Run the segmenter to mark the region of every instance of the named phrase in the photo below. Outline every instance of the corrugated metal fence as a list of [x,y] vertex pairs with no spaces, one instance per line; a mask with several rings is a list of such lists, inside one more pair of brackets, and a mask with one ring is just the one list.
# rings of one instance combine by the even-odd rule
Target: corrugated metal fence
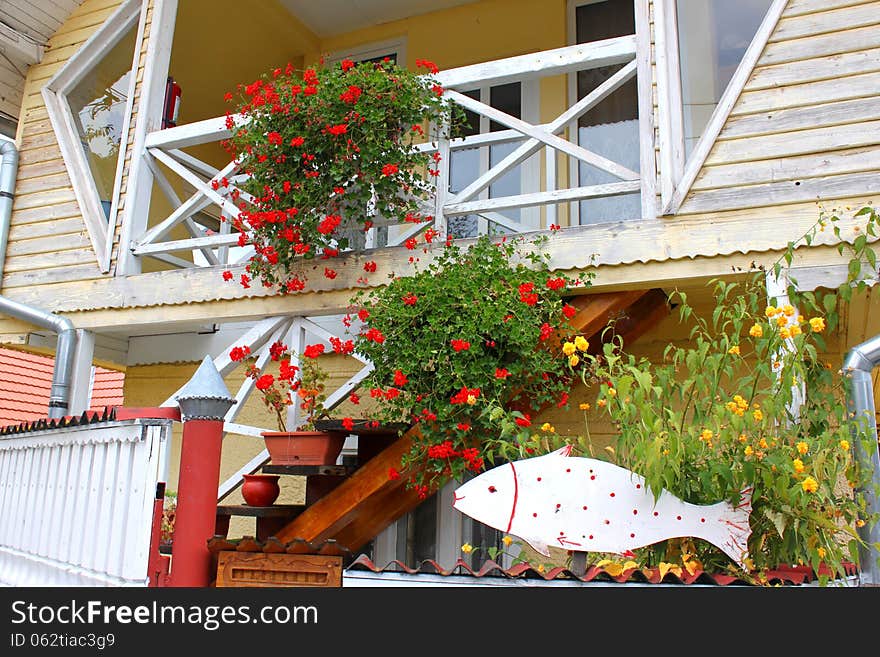
[[172,420],[138,419],[42,430],[0,437],[0,586],[146,586],[153,505],[163,451],[170,441]]

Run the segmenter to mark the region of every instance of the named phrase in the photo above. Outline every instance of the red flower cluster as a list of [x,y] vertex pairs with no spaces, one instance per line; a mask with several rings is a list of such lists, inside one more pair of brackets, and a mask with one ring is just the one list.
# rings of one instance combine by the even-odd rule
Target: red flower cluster
[[303,356],[310,358],[317,358],[324,353],[325,349],[324,344],[320,343],[315,343],[317,344],[307,345],[303,351]]
[[234,347],[230,350],[229,355],[231,360],[237,362],[244,360],[251,352],[249,346],[244,346],[242,347]]
[[418,297],[412,293],[408,293],[408,294],[402,297],[402,302],[403,300],[404,305],[412,306],[416,304],[418,300]]
[[465,386],[463,386],[457,393],[450,398],[450,403],[454,405],[459,404],[472,404],[472,400],[476,401],[479,397],[481,393],[481,388],[476,388],[470,389]]
[[520,285],[518,289],[521,301],[529,306],[533,306],[537,304],[539,297],[537,293],[533,292],[534,288],[534,283],[528,282]]
[[459,339],[452,339],[450,342],[455,352],[465,351],[469,350],[471,345],[468,341]]

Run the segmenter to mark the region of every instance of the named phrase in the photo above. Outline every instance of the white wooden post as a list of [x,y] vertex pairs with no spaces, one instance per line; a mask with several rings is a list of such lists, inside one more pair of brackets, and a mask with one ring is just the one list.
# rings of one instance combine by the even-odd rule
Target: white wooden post
[[145,141],[148,134],[161,129],[161,124],[165,85],[168,73],[178,4],[177,0],[155,0],[147,50],[144,77],[141,90],[141,100],[138,109],[129,176],[126,193],[117,267],[117,274],[122,275],[136,274],[141,272],[140,260],[130,252],[131,240],[145,232],[149,218],[150,200],[153,187],[153,176],[145,161],[148,156],[145,150]]
[[[789,284],[788,272],[780,272],[778,279],[772,270],[766,273],[766,285],[768,300],[768,304],[773,304],[778,308],[790,303],[787,289]],[[788,407],[791,416],[796,422],[799,417],[799,409],[805,397],[805,384],[801,382],[792,387],[792,400]],[[790,353],[794,351],[793,339],[785,339],[783,350],[774,353],[773,358],[774,363],[783,357],[786,352]],[[798,308],[794,306],[794,312],[788,321],[788,326],[796,324],[799,313]],[[774,327],[775,331],[780,327]]]
[[93,363],[95,344],[95,333],[81,329],[76,329],[77,336],[72,374],[68,414],[73,415],[80,415],[90,407],[93,372]]

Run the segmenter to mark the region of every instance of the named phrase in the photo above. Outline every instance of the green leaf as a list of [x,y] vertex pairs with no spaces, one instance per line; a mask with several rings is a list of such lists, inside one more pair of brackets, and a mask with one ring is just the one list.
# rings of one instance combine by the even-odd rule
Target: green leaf
[[788,524],[788,519],[784,514],[773,511],[768,508],[764,508],[764,514],[773,524],[780,538],[784,536],[785,530]]

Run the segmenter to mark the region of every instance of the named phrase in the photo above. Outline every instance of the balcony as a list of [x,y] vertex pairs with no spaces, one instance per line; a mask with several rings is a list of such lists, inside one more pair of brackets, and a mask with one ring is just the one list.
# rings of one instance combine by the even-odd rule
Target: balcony
[[[429,227],[461,237],[532,232],[556,226],[642,218],[653,195],[653,184],[645,189],[638,168],[653,169],[653,137],[644,118],[628,121],[630,149],[629,166],[608,156],[607,148],[596,147],[580,137],[579,121],[628,83],[637,88],[639,115],[650,105],[650,84],[637,83],[638,70],[644,66],[637,54],[635,34],[503,59],[443,71],[436,76],[448,98],[466,110],[474,128],[468,136],[419,144],[417,149],[440,153],[440,172],[433,201],[424,211],[435,218],[432,223],[398,225],[377,216],[359,247],[368,248],[397,247]],[[147,229],[133,232],[130,252],[143,263],[147,258],[163,262],[159,267],[187,268],[243,265],[252,254],[250,247],[239,247],[239,234],[226,218],[236,216],[240,210],[231,197],[234,192],[247,204],[253,200],[238,187],[244,178],[233,161],[220,168],[197,157],[191,152],[231,136],[224,116],[149,133],[146,137],[141,175],[149,175],[173,211],[160,217],[157,209],[139,208],[135,223]],[[542,82],[554,78],[571,83],[579,72],[592,72],[599,83],[589,90],[570,83],[566,101],[555,104],[566,109],[547,124],[495,101],[495,90],[519,89],[517,110],[532,102],[535,108],[553,89],[561,91],[566,85],[544,86]],[[630,215],[615,215],[604,218],[592,217],[589,204],[617,198],[627,199]],[[632,166],[634,151],[636,163],[650,161],[649,166]],[[229,186],[215,184],[225,177]]]

